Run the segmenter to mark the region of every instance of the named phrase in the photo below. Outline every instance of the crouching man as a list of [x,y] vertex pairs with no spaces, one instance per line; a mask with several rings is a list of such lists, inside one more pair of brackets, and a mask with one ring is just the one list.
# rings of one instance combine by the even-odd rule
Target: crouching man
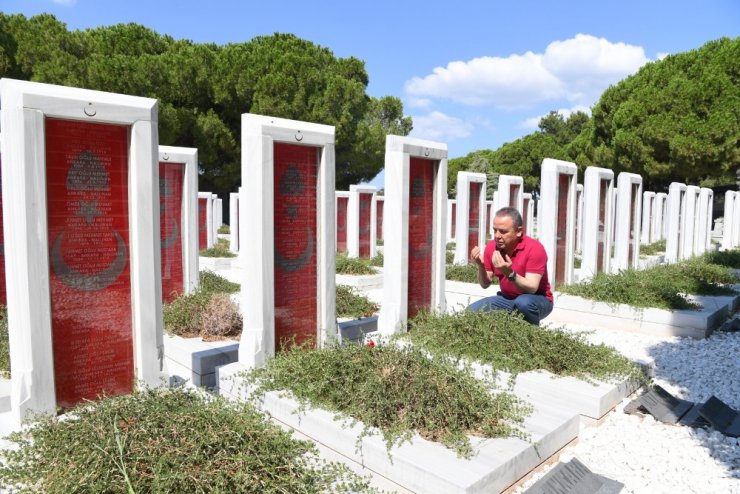
[[476,311],[503,310],[520,312],[529,323],[539,325],[540,320],[549,315],[553,308],[553,299],[547,273],[547,255],[542,243],[524,234],[521,214],[514,208],[506,207],[497,211],[493,221],[493,238],[486,246],[482,255],[479,246],[472,248],[471,259],[476,262],[478,269],[478,281],[482,288],[489,288],[495,275],[499,280],[500,291],[496,295],[484,298],[468,306],[468,310]]

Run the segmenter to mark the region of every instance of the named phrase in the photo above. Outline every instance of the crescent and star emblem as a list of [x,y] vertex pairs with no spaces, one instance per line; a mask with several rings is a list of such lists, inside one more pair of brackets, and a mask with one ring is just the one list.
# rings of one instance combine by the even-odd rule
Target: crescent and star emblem
[[[284,271],[289,272],[293,272],[298,270],[305,266],[310,260],[313,254],[314,246],[314,239],[310,227],[306,227],[306,245],[302,253],[293,259],[282,255],[276,246],[274,256],[275,264]],[[289,165],[281,177],[279,182],[278,189],[279,193],[284,196],[300,196],[304,191],[304,182],[300,172],[297,167],[293,165]],[[292,220],[299,216],[299,205],[294,203],[288,203],[286,206],[286,215]]]
[[117,244],[116,256],[112,263],[105,269],[97,273],[88,275],[78,272],[69,267],[64,260],[61,249],[61,245],[64,233],[60,232],[55,240],[50,255],[50,260],[52,268],[56,276],[66,285],[81,291],[95,291],[103,289],[107,287],[114,282],[123,271],[127,262],[127,250],[124,240],[118,232],[114,231]]
[[432,244],[432,232],[430,231],[427,238],[425,243],[421,246],[418,249],[414,247],[412,243],[409,243],[409,253],[411,257],[418,259],[422,259],[426,258],[431,248]]
[[161,249],[165,249],[170,247],[176,242],[179,237],[180,232],[178,222],[174,218],[170,218],[173,226],[170,235],[161,241]]

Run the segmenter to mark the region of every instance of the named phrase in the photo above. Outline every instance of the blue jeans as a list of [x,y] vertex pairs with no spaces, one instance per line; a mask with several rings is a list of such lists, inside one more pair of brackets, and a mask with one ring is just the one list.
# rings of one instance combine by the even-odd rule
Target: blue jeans
[[466,310],[475,311],[504,310],[511,311],[516,310],[523,315],[525,320],[534,325],[539,325],[540,320],[548,316],[551,312],[554,304],[543,295],[533,294],[523,294],[513,299],[504,298],[499,291],[498,294],[494,296],[484,298],[473,303],[468,306]]

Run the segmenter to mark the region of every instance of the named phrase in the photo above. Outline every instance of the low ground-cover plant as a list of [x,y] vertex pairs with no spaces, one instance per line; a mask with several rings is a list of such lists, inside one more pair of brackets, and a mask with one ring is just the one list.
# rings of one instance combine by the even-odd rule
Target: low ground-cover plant
[[664,253],[666,249],[666,240],[664,239],[652,243],[640,246],[640,255],[646,255],[644,256],[654,255],[660,253]]
[[615,274],[599,273],[587,282],[559,287],[560,292],[614,304],[627,304],[635,307],[646,308],[650,307],[674,310],[699,309],[699,305],[688,300],[684,294],[701,295],[727,295],[736,293],[727,284],[737,283],[737,278],[724,266],[708,262],[706,257],[699,257],[669,265],[661,265],[639,271],[628,270]]
[[446,279],[452,281],[457,281],[478,284],[478,271],[477,264],[469,263],[471,264],[446,264]]
[[422,312],[409,322],[409,331],[402,338],[410,340],[413,344],[434,354],[443,355],[489,364],[495,369],[515,374],[532,370],[543,369],[562,376],[574,376],[588,380],[595,379],[606,380],[630,377],[640,379],[642,375],[639,368],[617,353],[614,349],[601,345],[590,345],[582,335],[572,334],[556,329],[539,327],[528,323],[520,316],[504,311],[481,312],[461,311],[456,313],[440,315]]
[[223,224],[225,225],[221,225],[218,229],[218,234],[230,234],[230,227],[231,226]]
[[379,310],[378,305],[371,301],[365,296],[357,293],[355,289],[349,286],[343,285],[336,285],[336,313],[338,317],[361,318],[371,316]]
[[468,435],[496,437],[518,434],[517,425],[521,423],[528,409],[509,393],[491,394],[489,387],[453,365],[429,359],[420,351],[412,348],[400,349],[392,345],[373,346],[359,345],[346,345],[315,350],[297,347],[279,354],[262,369],[251,371],[247,378],[258,386],[259,393],[271,390],[290,390],[301,402],[337,412],[343,416],[358,420],[366,426],[365,433],[369,435],[371,426],[380,430],[389,448],[412,437],[414,430],[428,440],[438,441],[455,450],[462,456],[471,457],[472,451]]
[[735,269],[740,269],[740,249],[732,249],[734,250],[720,251],[711,251],[704,254],[704,257],[708,263],[724,266]]
[[455,255],[454,251],[449,251],[448,249],[445,254],[445,261],[447,265],[453,264],[454,260],[454,255]]
[[366,259],[348,257],[347,254],[341,253],[336,256],[336,271],[338,274],[355,275],[360,275],[377,274],[377,271],[370,265],[370,261]]
[[370,259],[370,265],[376,267],[383,267],[384,263],[384,257],[382,252],[377,252],[376,256]]
[[199,281],[201,290],[218,293],[235,293],[240,291],[240,284],[232,282],[220,275],[209,270],[204,270],[199,272]]
[[9,345],[9,333],[7,319],[7,309],[5,305],[0,304],[0,378],[10,378],[10,368]]
[[13,435],[8,439],[20,447],[16,450],[0,450],[0,490],[6,489],[10,492],[78,493],[191,492],[293,492],[310,493],[362,491],[368,489],[366,483],[347,470],[344,466],[319,459],[317,450],[310,442],[293,440],[289,433],[270,423],[249,405],[201,395],[193,391],[160,388],[83,404],[68,412],[69,419],[45,418],[27,430]]
[[231,252],[229,242],[227,239],[219,238],[214,244],[211,248],[206,249],[199,251],[199,256],[204,257],[217,257],[230,258],[237,257],[235,253]]

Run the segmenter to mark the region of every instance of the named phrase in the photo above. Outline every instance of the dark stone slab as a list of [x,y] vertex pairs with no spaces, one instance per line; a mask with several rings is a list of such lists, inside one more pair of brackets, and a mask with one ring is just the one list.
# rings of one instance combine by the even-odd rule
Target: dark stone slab
[[699,410],[699,414],[705,419],[717,430],[723,434],[732,437],[740,437],[740,412],[732,408],[713,395]]
[[718,331],[727,332],[735,332],[740,331],[740,318],[735,318],[727,321],[721,325],[718,329]]
[[697,428],[702,427],[709,427],[710,423],[700,415],[700,410],[704,403],[695,403],[688,412],[684,414],[681,418],[678,423],[681,425]]
[[377,331],[378,321],[378,316],[373,316],[371,317],[349,321],[341,322],[338,325],[339,336],[341,341],[362,342],[365,334]]
[[[235,343],[227,346],[192,353],[192,383],[197,386],[209,386],[203,380],[203,376],[210,375],[214,375],[216,367],[239,361],[238,360],[238,353],[239,343]],[[215,376],[210,379],[215,379]]]
[[657,420],[666,423],[675,424],[693,407],[693,402],[677,398],[661,387],[656,385],[647,392],[638,398],[641,407],[647,410]]
[[621,483],[593,473],[581,462],[576,457],[569,462],[559,464],[551,470],[541,479],[526,491],[525,494],[617,494],[625,487]]

